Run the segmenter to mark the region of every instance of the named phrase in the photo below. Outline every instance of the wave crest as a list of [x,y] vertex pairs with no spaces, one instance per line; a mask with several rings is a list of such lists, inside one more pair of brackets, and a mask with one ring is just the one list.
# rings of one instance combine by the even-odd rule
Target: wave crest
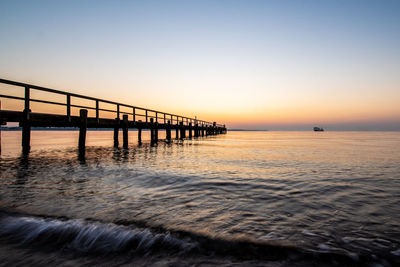
[[189,251],[195,247],[194,243],[178,239],[172,236],[168,233],[164,234],[154,233],[147,229],[134,228],[112,224],[105,224],[97,222],[90,222],[82,220],[68,220],[64,221],[55,219],[48,219],[32,217],[16,217],[8,216],[0,219],[0,235],[5,236],[21,244],[35,244],[57,246],[61,246],[82,252],[91,253],[109,253],[123,251],[128,249],[140,253],[148,253],[152,251],[163,249],[172,252],[185,252]]

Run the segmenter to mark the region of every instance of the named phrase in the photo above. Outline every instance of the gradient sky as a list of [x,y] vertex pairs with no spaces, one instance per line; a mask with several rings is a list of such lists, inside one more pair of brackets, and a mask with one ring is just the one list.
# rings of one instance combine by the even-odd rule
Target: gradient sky
[[0,77],[160,110],[227,124],[231,128],[290,130],[307,129],[316,125],[333,130],[400,130],[400,1],[340,1],[166,1],[36,1],[0,0]]

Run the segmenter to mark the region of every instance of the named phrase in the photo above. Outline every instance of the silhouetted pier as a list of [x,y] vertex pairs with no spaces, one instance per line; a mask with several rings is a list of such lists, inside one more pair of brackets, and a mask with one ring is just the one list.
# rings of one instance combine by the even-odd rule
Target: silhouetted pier
[[[87,128],[114,128],[114,146],[119,146],[119,130],[122,129],[123,137],[123,147],[128,148],[128,129],[133,128],[138,129],[138,141],[140,145],[142,141],[142,130],[146,129],[150,131],[151,144],[156,144],[158,141],[158,131],[161,129],[166,131],[166,141],[171,141],[172,137],[171,132],[175,131],[175,139],[185,139],[188,132],[188,138],[196,137],[195,138],[226,133],[226,126],[213,122],[209,122],[183,116],[140,107],[125,104],[78,94],[71,93],[24,83],[0,79],[0,84],[4,84],[23,88],[24,92],[24,97],[14,95],[10,89],[10,94],[0,94],[0,99],[3,98],[23,101],[23,108],[20,110],[1,110],[0,104],[0,121],[3,126],[8,122],[18,122],[22,129],[22,147],[24,152],[29,152],[30,148],[30,143],[31,127],[75,127],[79,128],[79,152],[85,153],[86,134]],[[55,106],[64,106],[63,114],[51,113],[42,113],[32,112],[31,107],[31,103],[40,103]],[[31,90],[40,91],[41,98],[31,98]],[[60,95],[64,101],[56,101],[48,100],[48,97],[60,99]],[[79,109],[79,115],[72,115],[72,109]],[[93,113],[93,117],[88,115],[89,111]]]

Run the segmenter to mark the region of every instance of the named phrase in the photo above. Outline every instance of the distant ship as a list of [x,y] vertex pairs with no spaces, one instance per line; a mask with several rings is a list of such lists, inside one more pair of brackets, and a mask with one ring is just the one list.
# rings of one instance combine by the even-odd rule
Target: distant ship
[[319,127],[314,127],[313,130],[316,131],[324,131],[324,129]]

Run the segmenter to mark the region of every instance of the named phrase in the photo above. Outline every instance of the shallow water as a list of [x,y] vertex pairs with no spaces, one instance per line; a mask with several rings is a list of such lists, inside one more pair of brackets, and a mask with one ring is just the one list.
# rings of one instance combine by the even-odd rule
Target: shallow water
[[[230,132],[224,135],[175,142],[168,144],[162,142],[153,148],[146,142],[141,146],[136,145],[136,132],[130,132],[130,149],[112,148],[112,131],[88,132],[88,147],[84,158],[78,156],[76,148],[77,132],[57,131],[33,131],[32,136],[32,150],[28,157],[20,155],[20,132],[3,132],[0,165],[0,206],[3,210],[0,221],[1,244],[15,244],[28,248],[40,241],[43,246],[59,242],[60,248],[82,253],[101,253],[145,250],[139,258],[160,255],[163,260],[178,257],[177,263],[183,253],[196,253],[200,255],[215,255],[210,265],[229,259],[228,263],[245,260],[246,265],[253,264],[247,260],[260,260],[264,264],[280,263],[292,265],[303,262],[304,257],[292,259],[291,255],[300,253],[308,255],[334,255],[338,260],[342,256],[359,265],[379,263],[387,266],[399,264],[400,253],[400,132]],[[236,259],[236,246],[250,255],[254,245],[263,247],[248,258]],[[271,246],[285,252],[274,258]],[[27,254],[37,258],[38,253],[34,250]],[[210,244],[219,243],[218,248]],[[336,263],[328,260],[327,265]]]

